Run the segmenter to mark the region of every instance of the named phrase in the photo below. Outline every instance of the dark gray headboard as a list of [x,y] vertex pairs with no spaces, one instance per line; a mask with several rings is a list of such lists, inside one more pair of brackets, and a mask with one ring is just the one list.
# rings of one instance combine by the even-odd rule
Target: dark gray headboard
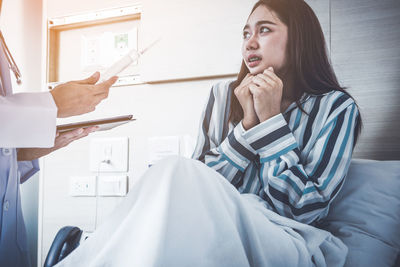
[[330,51],[334,68],[339,80],[343,86],[348,87],[348,91],[353,95],[359,105],[363,121],[363,129],[354,153],[354,157],[387,160],[400,160],[400,29],[400,0],[306,0],[317,14],[323,27]]

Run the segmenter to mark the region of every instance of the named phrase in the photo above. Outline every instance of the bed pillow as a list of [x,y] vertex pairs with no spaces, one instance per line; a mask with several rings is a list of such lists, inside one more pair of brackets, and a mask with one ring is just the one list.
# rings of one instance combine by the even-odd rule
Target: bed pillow
[[321,227],[338,237],[348,246],[349,250],[345,266],[354,267],[360,266],[364,267],[373,266],[388,266],[392,267],[399,263],[400,247],[400,161],[381,161],[353,159],[350,166],[349,171],[344,184],[338,195],[332,203],[327,217],[324,221]]

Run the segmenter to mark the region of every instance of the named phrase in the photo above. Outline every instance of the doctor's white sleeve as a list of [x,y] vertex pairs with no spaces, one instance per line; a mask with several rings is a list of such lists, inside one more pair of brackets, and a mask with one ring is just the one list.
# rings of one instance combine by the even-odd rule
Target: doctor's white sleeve
[[56,127],[57,107],[50,92],[41,92],[39,93],[20,93],[9,96],[0,96],[0,147],[12,148],[35,147],[53,147],[56,133]]

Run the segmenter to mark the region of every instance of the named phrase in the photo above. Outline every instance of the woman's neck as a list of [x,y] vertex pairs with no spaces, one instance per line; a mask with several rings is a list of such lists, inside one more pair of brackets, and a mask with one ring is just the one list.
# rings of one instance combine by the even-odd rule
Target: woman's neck
[[295,95],[294,90],[293,79],[288,75],[284,75],[282,78],[283,85],[282,100],[283,101],[287,101],[291,102],[295,101]]

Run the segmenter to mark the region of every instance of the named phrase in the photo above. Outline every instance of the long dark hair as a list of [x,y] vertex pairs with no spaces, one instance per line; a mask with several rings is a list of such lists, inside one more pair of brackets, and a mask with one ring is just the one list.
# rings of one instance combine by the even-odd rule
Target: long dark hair
[[[339,84],[328,57],[324,36],[318,19],[313,11],[305,1],[301,0],[259,0],[254,6],[250,14],[251,15],[257,7],[263,5],[276,13],[279,18],[288,28],[288,38],[286,50],[286,64],[284,72],[290,76],[292,84],[296,86],[294,92],[294,98],[298,107],[304,112],[301,106],[300,101],[301,96],[305,93],[320,95],[334,90],[344,92],[352,98],[350,94],[342,87]],[[232,89],[229,119],[230,122],[238,123],[243,117],[243,111]],[[242,60],[241,68],[236,81],[231,84],[232,88],[236,88],[250,71]],[[355,141],[361,130],[361,116],[358,116],[356,124]]]

